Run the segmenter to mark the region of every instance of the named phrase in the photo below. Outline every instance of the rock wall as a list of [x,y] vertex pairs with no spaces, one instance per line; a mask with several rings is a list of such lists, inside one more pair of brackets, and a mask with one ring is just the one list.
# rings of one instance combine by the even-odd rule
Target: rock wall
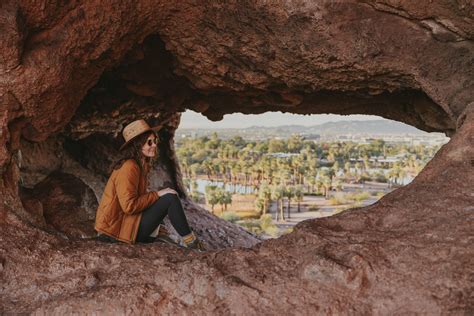
[[[379,313],[469,314],[473,310],[472,283],[473,193],[473,55],[473,4],[469,1],[438,0],[427,3],[408,1],[177,1],[127,0],[118,2],[77,0],[65,2],[7,0],[0,3],[0,191],[0,299],[3,312],[65,313],[69,312],[146,313],[151,311],[201,313]],[[254,245],[258,240],[240,229],[214,217],[187,201],[174,151],[173,134],[179,123],[179,111],[193,109],[216,121],[228,112],[261,113],[269,110],[297,113],[373,114],[399,120],[428,131],[442,131],[453,137],[413,183],[392,193],[373,206],[344,213],[335,217],[304,222],[286,237]],[[142,117],[153,123],[166,122],[160,156],[151,187],[173,186],[180,192],[191,222],[211,249],[245,246],[200,255],[156,245],[110,245],[80,238],[88,234],[77,228],[90,219],[87,215],[100,197],[110,163],[120,143],[120,131],[127,122]],[[67,231],[55,220],[66,214],[76,227]],[[56,189],[64,193],[62,202],[54,200]]]

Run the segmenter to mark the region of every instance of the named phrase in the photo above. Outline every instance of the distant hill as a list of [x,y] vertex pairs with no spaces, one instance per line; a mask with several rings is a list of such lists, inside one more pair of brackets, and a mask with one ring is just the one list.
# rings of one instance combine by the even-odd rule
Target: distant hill
[[321,134],[329,134],[333,135],[340,134],[385,134],[383,135],[392,134],[422,134],[426,133],[411,126],[400,122],[387,120],[369,120],[367,121],[348,121],[330,122],[310,127],[309,132]]
[[298,134],[308,139],[315,139],[319,136],[322,139],[334,139],[340,136],[360,137],[364,138],[369,137],[383,138],[388,137],[425,137],[434,138],[445,137],[440,133],[428,133],[415,128],[409,125],[395,121],[380,119],[382,120],[348,121],[339,121],[310,126],[296,125],[287,125],[270,127],[266,126],[254,126],[243,128],[179,128],[176,132],[176,137],[179,138],[190,136],[196,137],[209,136],[216,132],[223,139],[240,136],[246,139],[253,139],[257,140],[266,139],[277,137],[285,139],[294,134]]
[[293,134],[330,136],[345,135],[362,135],[366,136],[377,135],[429,135],[425,132],[400,122],[388,120],[366,120],[364,121],[345,121],[329,122],[313,126],[293,125],[288,125],[272,127],[258,126],[253,126],[241,129],[235,128],[192,128],[178,129],[176,134],[194,132],[198,135],[209,135],[216,131],[219,135],[226,136],[239,135],[247,137],[254,137],[257,135],[261,137],[269,136],[275,136],[286,137]]

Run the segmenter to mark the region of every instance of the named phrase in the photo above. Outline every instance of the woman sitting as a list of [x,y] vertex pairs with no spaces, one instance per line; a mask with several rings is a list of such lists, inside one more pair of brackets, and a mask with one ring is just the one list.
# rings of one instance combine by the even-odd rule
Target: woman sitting
[[[164,218],[168,215],[171,223],[181,237],[185,246],[202,252],[205,248],[189,227],[181,202],[176,191],[170,188],[166,188],[159,191],[147,192],[147,178],[153,159],[157,154],[158,136],[154,133],[162,127],[160,126],[152,128],[143,120],[137,120],[126,126],[123,131],[125,142],[120,149],[124,154],[124,158],[120,160],[113,166],[113,170],[107,183],[96,214],[95,229],[100,233],[117,240],[132,244],[136,242],[149,242],[153,240]],[[165,241],[172,241],[168,238],[159,236],[158,239]]]

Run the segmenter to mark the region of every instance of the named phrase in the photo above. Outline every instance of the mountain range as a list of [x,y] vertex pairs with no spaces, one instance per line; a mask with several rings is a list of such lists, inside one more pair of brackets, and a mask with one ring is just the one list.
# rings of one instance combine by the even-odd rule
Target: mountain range
[[253,126],[241,129],[233,128],[215,128],[217,129],[194,128],[178,129],[177,133],[183,133],[196,132],[200,134],[203,132],[232,133],[252,134],[256,133],[273,134],[296,134],[294,133],[305,134],[334,135],[345,135],[349,134],[356,135],[402,135],[406,134],[415,135],[422,135],[427,133],[414,127],[400,122],[388,120],[369,120],[361,121],[345,121],[329,122],[313,126],[293,125],[287,125],[271,127],[259,126]]

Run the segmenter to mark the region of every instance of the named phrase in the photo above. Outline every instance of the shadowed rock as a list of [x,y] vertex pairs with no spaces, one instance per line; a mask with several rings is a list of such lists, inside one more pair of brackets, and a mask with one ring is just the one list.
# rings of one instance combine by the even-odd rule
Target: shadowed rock
[[98,203],[94,193],[85,183],[72,175],[59,172],[53,172],[44,180],[36,185],[27,196],[23,196],[23,200],[31,207],[25,206],[31,213],[35,212],[35,205],[27,201],[39,201],[41,206],[41,212],[47,224],[53,226],[55,230],[71,238],[90,238],[96,236],[94,228],[95,212],[98,206]]

